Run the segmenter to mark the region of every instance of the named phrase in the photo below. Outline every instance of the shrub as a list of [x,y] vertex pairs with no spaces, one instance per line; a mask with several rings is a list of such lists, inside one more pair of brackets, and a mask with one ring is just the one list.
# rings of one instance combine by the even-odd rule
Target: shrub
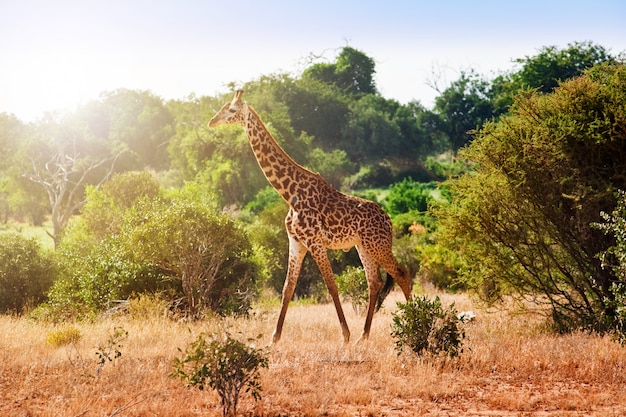
[[171,304],[169,300],[172,298],[171,295],[160,293],[153,294],[147,293],[133,295],[129,300],[127,313],[129,317],[135,320],[144,321],[170,317],[171,313],[170,308]]
[[[223,314],[246,314],[256,293],[256,265],[251,245],[244,231],[228,216],[218,212],[206,204],[202,195],[188,186],[168,197],[156,192],[142,194],[145,186],[119,197],[110,190],[108,196],[95,189],[90,192],[91,204],[86,205],[86,212],[90,214],[78,220],[66,231],[58,251],[59,278],[50,292],[50,302],[46,310],[41,308],[38,317],[57,320],[78,315],[82,317],[95,315],[110,307],[112,301],[126,299],[137,294],[149,294],[160,293],[178,306],[183,313],[197,318],[208,309]],[[102,227],[85,219],[110,219],[114,227]],[[114,205],[99,203],[114,199]]]
[[105,343],[99,345],[95,353],[98,358],[98,364],[96,372],[96,376],[98,376],[107,362],[113,362],[122,356],[122,343],[128,338],[128,331],[121,327],[115,327]]
[[131,253],[135,263],[146,262],[157,267],[169,279],[177,283],[181,289],[187,311],[193,318],[207,309],[222,314],[248,314],[252,301],[257,294],[256,277],[257,266],[254,261],[252,247],[244,230],[227,215],[214,212],[197,202],[182,198],[172,198],[170,202],[164,203],[159,201],[136,205],[127,219],[127,231],[122,237],[127,253]]
[[0,235],[0,312],[22,313],[27,308],[43,301],[48,290],[54,279],[55,269],[51,257],[42,251],[38,243],[33,239],[28,239],[14,233]]
[[430,244],[418,247],[419,257],[421,261],[420,274],[423,279],[430,282],[437,288],[453,292],[466,289],[465,284],[458,278],[458,272],[462,266],[461,260],[456,253],[443,245],[435,244]]
[[162,275],[155,265],[133,261],[121,245],[119,238],[103,240],[100,244],[86,244],[83,248],[77,241],[78,246],[63,240],[57,254],[59,264],[59,277],[49,292],[48,312],[41,311],[39,317],[58,321],[70,317],[82,319],[103,311],[110,307],[113,301],[126,299],[136,293],[153,292],[172,284],[164,281]]
[[368,299],[368,285],[365,273],[362,267],[348,266],[342,273],[338,275],[336,280],[339,292],[341,294],[350,301],[353,308],[356,313],[361,313],[363,305],[367,305]]
[[220,340],[213,334],[208,342],[205,334],[201,334],[186,349],[181,358],[175,358],[173,363],[174,369],[170,376],[174,378],[179,378],[189,386],[193,386],[203,391],[206,386],[216,390],[221,399],[223,415],[236,415],[237,407],[241,391],[249,392],[255,400],[260,400],[262,388],[259,377],[259,368],[268,368],[268,354],[263,350],[254,348],[227,335],[225,339]]
[[390,187],[390,191],[385,200],[385,205],[388,212],[391,216],[412,211],[423,212],[427,211],[429,202],[431,199],[431,193],[436,187],[436,183],[418,183],[409,178],[406,178],[400,182],[394,184]]
[[405,346],[420,356],[427,354],[438,356],[442,354],[452,357],[459,355],[462,351],[462,344],[465,334],[463,327],[463,320],[457,316],[457,312],[452,303],[448,309],[443,307],[438,296],[433,300],[429,300],[425,297],[414,296],[405,303],[399,302],[397,312],[392,315],[392,337],[396,338],[395,347],[398,354],[402,352]]

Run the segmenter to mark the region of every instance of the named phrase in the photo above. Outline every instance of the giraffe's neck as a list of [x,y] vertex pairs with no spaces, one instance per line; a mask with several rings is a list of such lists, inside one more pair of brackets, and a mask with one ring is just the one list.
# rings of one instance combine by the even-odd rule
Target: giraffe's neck
[[243,125],[246,131],[251,147],[260,167],[268,181],[278,192],[284,200],[291,205],[303,196],[302,188],[307,184],[312,185],[321,181],[325,183],[321,176],[306,169],[294,161],[280,146],[272,136],[254,109],[246,104],[248,111],[245,112]]

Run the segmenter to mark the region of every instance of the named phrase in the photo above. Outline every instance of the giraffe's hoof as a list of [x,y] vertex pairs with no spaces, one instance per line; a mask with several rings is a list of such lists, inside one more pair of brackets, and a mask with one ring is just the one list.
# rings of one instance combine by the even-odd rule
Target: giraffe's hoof
[[355,346],[365,342],[368,340],[368,334],[363,333],[355,343]]

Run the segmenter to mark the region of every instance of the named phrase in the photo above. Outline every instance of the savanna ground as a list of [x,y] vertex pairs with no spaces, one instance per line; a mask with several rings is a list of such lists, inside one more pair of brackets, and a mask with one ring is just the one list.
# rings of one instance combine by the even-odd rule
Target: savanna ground
[[[445,306],[454,301],[459,311],[473,309],[479,316],[468,325],[464,352],[458,359],[425,361],[408,352],[397,356],[390,333],[391,315],[401,294],[394,291],[375,318],[370,339],[358,345],[344,345],[333,305],[292,305],[288,313],[282,341],[269,348],[270,367],[262,370],[262,401],[256,402],[243,393],[238,410],[240,415],[252,416],[626,416],[626,349],[607,337],[579,334],[559,336],[546,332],[538,317],[516,314],[510,311],[484,312],[463,295],[441,295]],[[193,323],[175,321],[154,313],[154,308],[139,305],[129,315],[99,319],[96,323],[42,324],[22,318],[0,316],[0,416],[221,416],[218,394],[184,387],[181,381],[170,378],[173,358],[202,332],[216,332],[221,325],[235,336],[255,338],[262,333],[259,345],[268,344],[277,314],[277,305],[258,307],[250,319],[207,320]],[[115,329],[120,327],[129,333],[118,348],[122,357],[106,362],[98,374],[99,352],[103,352]],[[60,346],[50,341],[51,336],[69,329],[79,330],[81,337],[78,341]],[[363,319],[344,304],[354,341],[358,338]]]

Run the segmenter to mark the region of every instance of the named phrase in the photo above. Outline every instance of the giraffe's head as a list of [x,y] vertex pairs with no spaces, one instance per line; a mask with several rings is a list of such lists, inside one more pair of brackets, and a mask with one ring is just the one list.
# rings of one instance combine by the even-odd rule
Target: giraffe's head
[[215,127],[224,124],[228,124],[241,123],[243,119],[243,114],[242,110],[245,106],[245,105],[241,98],[244,92],[243,90],[237,90],[233,99],[231,102],[225,104],[208,123],[208,127]]

